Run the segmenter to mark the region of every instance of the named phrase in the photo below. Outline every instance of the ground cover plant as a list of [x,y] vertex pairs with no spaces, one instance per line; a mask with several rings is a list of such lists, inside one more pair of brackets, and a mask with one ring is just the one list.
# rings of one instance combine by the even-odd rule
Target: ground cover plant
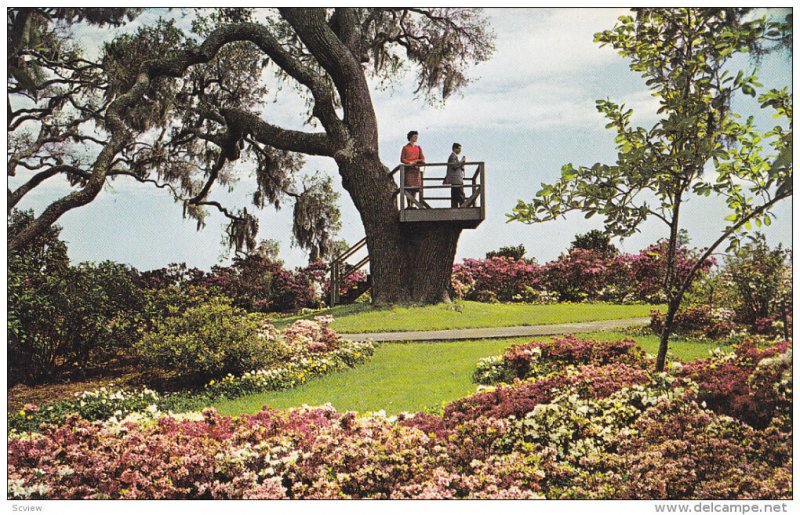
[[[656,373],[626,352],[627,342],[609,342],[596,352],[574,352],[568,364],[545,375],[496,386],[447,404],[441,412],[361,417],[327,407],[279,411],[266,408],[256,414],[225,418],[210,408],[201,413],[92,423],[75,416],[35,434],[12,435],[9,445],[9,496],[15,498],[567,498],[771,499],[791,497],[791,426],[787,424],[791,395],[791,348],[784,342],[736,349],[749,357],[723,353],[708,360],[740,368],[758,359],[757,365],[744,371],[752,391],[770,404],[766,422],[758,427],[724,413],[721,405],[703,404],[704,388],[713,394],[723,394],[720,383],[700,386],[678,367],[668,374]],[[540,344],[543,356],[560,356],[563,341]],[[779,384],[766,379],[780,377]]]

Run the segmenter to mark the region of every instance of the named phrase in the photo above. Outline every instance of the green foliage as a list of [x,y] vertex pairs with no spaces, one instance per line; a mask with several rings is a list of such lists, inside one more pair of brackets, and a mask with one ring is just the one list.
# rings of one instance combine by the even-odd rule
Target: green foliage
[[697,285],[696,291],[687,294],[686,303],[692,306],[708,305],[733,309],[735,322],[749,325],[751,330],[773,332],[769,326],[774,322],[782,324],[781,305],[784,300],[791,319],[792,266],[790,261],[791,251],[779,245],[775,248],[770,248],[762,233],[757,234],[734,254],[726,256],[724,263],[716,273],[710,275]]
[[[551,185],[544,184],[531,204],[520,201],[510,218],[525,222],[538,222],[552,219],[570,210],[581,210],[589,217],[599,214],[605,216],[606,229],[613,234],[628,236],[649,216],[659,216],[668,221],[684,196],[690,192],[703,196],[715,193],[725,198],[733,212],[729,220],[737,228],[748,220],[765,222],[770,205],[790,194],[791,163],[779,157],[791,139],[791,124],[788,130],[782,125],[763,135],[756,132],[751,118],[741,123],[737,114],[730,112],[729,99],[738,92],[753,97],[759,84],[756,74],[741,71],[734,77],[724,66],[736,52],[746,51],[749,43],[763,36],[766,27],[763,19],[745,22],[734,9],[686,9],[639,9],[635,20],[629,16],[621,17],[616,27],[596,34],[595,40],[603,45],[611,45],[623,56],[631,58],[631,69],[643,75],[654,96],[659,97],[662,119],[651,129],[630,126],[632,110],[607,100],[598,100],[597,109],[609,120],[607,127],[615,130],[619,161],[614,165],[596,164],[590,167],[563,166],[561,180]],[[773,90],[759,97],[763,107],[773,108],[779,117],[791,120],[791,101],[786,90]],[[634,193],[651,191],[659,201],[656,206],[636,201]],[[765,154],[764,146],[769,136],[779,136],[771,146],[778,154]],[[713,178],[704,174],[705,163],[712,161],[718,173]],[[672,38],[677,38],[680,44],[668,45]]]
[[[70,266],[66,253],[66,245],[58,239],[60,228],[54,225],[22,251],[10,254],[8,268],[8,343],[9,379],[11,383],[23,381],[33,383],[55,379],[65,373],[75,370],[81,371],[106,359],[109,355],[132,345],[138,337],[145,301],[143,292],[132,282],[132,271],[123,265],[107,262]],[[9,234],[14,234],[23,229],[32,219],[31,212],[14,212],[10,218]]]
[[486,255],[486,259],[497,257],[501,257],[512,258],[515,260],[524,260],[525,258],[526,250],[523,244],[515,246],[505,246],[500,248],[499,250],[487,252]]
[[[701,263],[725,241],[730,241],[729,250],[738,247],[740,230],[771,223],[773,205],[792,195],[791,141],[792,137],[792,103],[787,89],[769,91],[757,97],[763,109],[770,108],[784,121],[763,135],[755,128],[753,116],[744,120],[730,109],[733,95],[756,97],[760,84],[755,70],[733,70],[733,56],[762,47],[775,25],[764,18],[747,20],[747,10],[731,8],[636,8],[636,17],[622,16],[614,28],[595,34],[595,42],[613,47],[620,55],[630,59],[630,69],[642,75],[652,95],[658,99],[660,120],[650,129],[631,125],[633,110],[609,100],[597,100],[597,109],[608,121],[606,127],[616,132],[617,163],[575,167],[570,163],[563,166],[558,182],[543,185],[530,204],[520,200],[509,219],[530,223],[552,220],[570,211],[581,211],[588,217],[603,215],[607,233],[624,237],[635,233],[646,219],[654,216],[666,224],[670,236],[664,290],[672,314],[677,310]],[[691,195],[707,197],[713,194],[725,200],[730,213],[721,224],[721,235],[696,262],[694,268],[682,278],[675,273],[674,261],[681,224],[681,208]],[[658,368],[663,369],[667,338],[658,358]],[[668,338],[671,328],[668,323],[664,333]],[[705,172],[713,164],[714,174]]]
[[577,234],[569,249],[579,249],[596,251],[605,257],[613,257],[619,253],[618,248],[612,243],[609,235],[602,231],[598,230],[592,230],[583,234]]
[[8,428],[18,431],[37,431],[41,424],[61,424],[71,414],[78,414],[86,420],[106,420],[114,417],[120,420],[133,413],[151,412],[155,413],[162,398],[154,391],[147,389],[131,391],[103,387],[98,390],[86,391],[74,394],[76,398],[49,404],[45,406],[27,405],[22,409],[15,412],[9,412]]
[[145,326],[146,331],[154,329],[157,323],[162,322],[169,317],[182,315],[187,309],[200,306],[214,295],[213,291],[204,286],[189,284],[182,287],[174,285],[169,285],[161,288],[145,290],[146,305],[144,310]]
[[774,249],[770,248],[762,234],[758,234],[752,241],[740,247],[738,254],[726,258],[726,267],[723,273],[727,283],[735,292],[734,302],[730,307],[734,309],[740,321],[751,324],[760,318],[765,318],[777,312],[781,299],[791,296],[791,263],[788,259],[790,253],[779,245]]
[[154,330],[146,334],[135,346],[136,352],[147,365],[198,379],[216,377],[229,373],[238,374],[248,370],[260,368],[281,359],[286,352],[279,340],[273,340],[261,331],[262,325],[260,316],[249,315],[242,309],[231,306],[227,298],[215,297],[197,306],[190,307],[181,314],[169,317],[157,323]]

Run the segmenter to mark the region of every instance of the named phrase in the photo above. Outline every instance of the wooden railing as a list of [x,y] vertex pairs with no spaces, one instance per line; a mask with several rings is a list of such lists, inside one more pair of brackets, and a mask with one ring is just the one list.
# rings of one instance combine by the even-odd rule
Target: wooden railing
[[356,264],[352,265],[348,264],[346,260],[353,256],[359,251],[366,246],[366,236],[341,254],[335,257],[331,262],[330,272],[331,276],[329,296],[330,306],[332,307],[339,303],[341,297],[340,293],[341,285],[346,279],[364,266],[369,262],[369,255],[359,260]]
[[[419,198],[414,197],[406,184],[406,168],[412,166],[401,164],[391,171],[390,176],[399,171],[399,207],[401,211],[411,208],[422,209],[430,209],[451,208],[451,204],[442,205],[438,202],[432,204],[431,201],[451,201],[451,196],[434,196],[436,192],[444,190],[449,193],[453,188],[464,188],[466,196],[465,202],[461,204],[458,208],[481,208],[482,212],[485,208],[485,162],[467,162],[463,164],[465,169],[475,167],[474,172],[471,176],[465,173],[464,184],[460,185],[442,184],[447,170],[448,163],[427,163],[422,166],[422,188],[411,188],[418,191]],[[432,176],[431,168],[442,167],[444,174]],[[427,194],[431,190],[436,190],[433,195]],[[437,183],[429,186],[425,183]]]

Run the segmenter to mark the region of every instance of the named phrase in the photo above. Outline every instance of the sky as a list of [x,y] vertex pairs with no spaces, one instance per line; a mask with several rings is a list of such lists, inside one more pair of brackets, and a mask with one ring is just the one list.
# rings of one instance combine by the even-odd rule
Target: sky
[[[585,165],[615,162],[616,154],[612,132],[604,128],[606,121],[595,109],[595,100],[607,98],[635,109],[634,123],[649,127],[656,121],[657,99],[651,96],[640,76],[629,70],[627,60],[593,42],[593,33],[613,27],[618,16],[628,13],[626,9],[486,9],[486,13],[497,38],[493,58],[470,69],[472,83],[442,106],[430,106],[414,96],[414,76],[411,70],[388,90],[373,87],[373,101],[379,123],[380,156],[386,166],[395,167],[408,130],[420,131],[419,143],[429,161],[446,161],[452,142],[460,142],[467,160],[486,162],[487,218],[478,228],[462,231],[456,259],[479,256],[503,246],[524,244],[528,256],[545,263],[566,250],[576,234],[602,228],[602,218],[573,213],[560,220],[532,225],[505,221],[519,199],[530,200],[543,182],[556,181],[564,164]],[[68,212],[59,220],[72,262],[112,260],[147,270],[180,261],[206,270],[216,263],[229,263],[230,253],[222,246],[225,218],[211,210],[205,227],[197,232],[195,221],[182,218],[182,208],[164,191],[121,178],[105,188],[91,204]],[[683,218],[693,246],[704,246],[717,239],[727,212],[719,199],[691,198]],[[280,241],[280,257],[291,267],[305,265],[307,253],[291,245],[291,203],[280,212],[270,208],[259,211],[260,237]],[[364,233],[358,214],[343,188],[332,159],[309,157],[304,171],[310,174],[318,171],[332,175],[340,197],[343,227],[338,237],[354,244]],[[175,11],[147,11],[134,22],[120,29],[76,31],[75,37],[88,53],[97,55],[102,41],[164,15],[178,17],[184,27],[190,18]],[[302,129],[303,103],[287,89],[266,107],[264,115],[271,123],[289,128]],[[769,55],[760,65],[762,88],[791,86],[791,59],[786,53]],[[769,244],[791,246],[791,200],[785,201],[775,209],[776,219],[765,231]],[[243,169],[242,178],[229,193],[217,188],[211,196],[227,205],[252,209],[248,200],[255,188],[255,180]],[[669,234],[661,221],[646,221],[641,233],[615,243],[625,252],[634,252]],[[51,179],[18,205],[40,213],[49,203],[66,193],[65,184]],[[774,124],[753,99],[737,99],[732,106],[741,113],[756,115],[756,123],[765,130]],[[736,63],[749,69],[755,65],[744,57]]]

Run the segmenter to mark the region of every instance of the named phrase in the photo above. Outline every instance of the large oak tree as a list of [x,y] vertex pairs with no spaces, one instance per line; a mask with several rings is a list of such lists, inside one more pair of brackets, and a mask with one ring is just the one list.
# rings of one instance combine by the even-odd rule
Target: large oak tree
[[[297,191],[292,176],[303,165],[303,155],[328,156],[335,161],[344,187],[361,215],[371,259],[374,302],[436,302],[445,300],[460,227],[442,223],[401,225],[396,202],[397,187],[378,151],[378,124],[368,81],[392,82],[408,65],[417,72],[417,92],[423,99],[446,98],[467,84],[465,68],[491,56],[493,38],[481,13],[472,9],[365,9],[355,8],[315,9],[289,8],[266,12],[237,9],[220,10],[198,16],[190,36],[164,21],[106,44],[100,64],[80,58],[71,70],[50,73],[73,78],[88,70],[98,77],[71,82],[70,87],[83,84],[82,109],[69,109],[73,116],[80,110],[102,135],[93,139],[93,161],[68,158],[50,147],[37,173],[66,174],[79,189],[48,206],[27,229],[8,243],[12,250],[27,244],[69,210],[92,201],[109,178],[124,175],[170,189],[188,214],[202,220],[205,207],[214,206],[231,218],[230,243],[238,247],[254,246],[257,227],[254,217],[244,209],[232,212],[208,197],[213,185],[232,181],[238,160],[251,159],[256,163],[257,190],[253,199],[256,205],[277,204],[285,197],[306,198],[295,206],[295,219],[316,219],[320,205],[310,200],[332,198],[319,188],[330,182],[311,181],[317,191]],[[268,98],[282,99],[284,95],[301,95],[309,109],[302,130],[284,128],[270,121]],[[9,76],[9,84],[32,105],[14,111],[41,109],[39,83]],[[276,76],[284,87],[275,90],[262,77]],[[16,147],[24,161],[25,141]],[[33,175],[34,184],[50,176]],[[329,212],[322,219],[336,220]],[[309,241],[326,239],[312,235]]]

